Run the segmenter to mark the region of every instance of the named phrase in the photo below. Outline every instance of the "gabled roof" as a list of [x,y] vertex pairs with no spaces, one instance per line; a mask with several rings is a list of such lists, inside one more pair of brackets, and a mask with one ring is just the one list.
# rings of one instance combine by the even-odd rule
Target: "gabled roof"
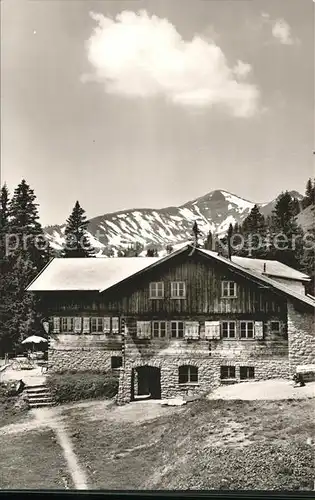
[[232,261],[237,264],[244,268],[272,277],[276,277],[285,279],[301,281],[308,281],[310,280],[309,276],[286,265],[282,263],[275,260],[256,259],[236,256],[232,256]]
[[123,257],[111,258],[102,257],[98,258],[54,258],[26,289],[31,292],[40,291],[100,291],[111,287],[123,280],[146,268],[154,262],[161,259],[154,257]]
[[[308,296],[300,294],[264,274],[250,268],[246,261],[246,268],[235,261],[235,257],[230,260],[214,252],[200,248],[194,249],[190,244],[184,247],[164,257],[155,257],[79,258],[54,258],[33,281],[26,289],[31,292],[48,291],[95,291],[102,292],[122,283],[132,277],[140,274],[169,260],[178,255],[190,250],[188,257],[195,251],[207,257],[223,264],[233,271],[264,287],[269,288],[296,299],[311,306],[315,307],[315,300]],[[293,272],[300,273],[293,269],[287,268]],[[267,261],[277,263],[276,261]]]
[[252,270],[250,270],[241,266],[232,260],[230,260],[214,252],[208,250],[202,249],[198,249],[198,251],[207,256],[225,264],[227,266],[233,271],[237,271],[244,276],[250,277],[257,283],[264,285],[268,288],[272,287],[275,291],[279,291],[308,305],[315,307],[315,300],[309,296],[300,294],[296,292],[290,288],[279,282],[269,277]]

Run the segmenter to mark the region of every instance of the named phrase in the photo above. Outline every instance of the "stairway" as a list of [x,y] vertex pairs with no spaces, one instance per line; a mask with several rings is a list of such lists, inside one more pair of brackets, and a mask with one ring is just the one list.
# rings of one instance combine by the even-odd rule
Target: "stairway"
[[53,401],[50,392],[48,388],[44,383],[40,385],[26,385],[25,390],[27,395],[30,408],[49,407],[53,405]]

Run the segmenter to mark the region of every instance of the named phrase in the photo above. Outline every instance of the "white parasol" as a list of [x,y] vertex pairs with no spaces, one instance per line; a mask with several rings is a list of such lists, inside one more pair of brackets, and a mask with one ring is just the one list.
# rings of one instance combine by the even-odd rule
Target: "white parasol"
[[47,339],[44,338],[39,336],[33,335],[29,337],[22,341],[22,344],[30,343],[37,344],[43,342],[48,342]]

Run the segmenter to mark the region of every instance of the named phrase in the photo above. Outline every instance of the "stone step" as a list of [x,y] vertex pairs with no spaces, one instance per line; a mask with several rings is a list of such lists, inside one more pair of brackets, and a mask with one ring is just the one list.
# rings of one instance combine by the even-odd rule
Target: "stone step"
[[46,402],[33,402],[35,403],[29,402],[29,404],[30,408],[41,407],[48,407],[53,406],[54,403],[51,401],[52,402],[48,402],[44,401]]
[[25,393],[26,392],[29,394],[36,394],[44,392],[50,392],[49,388],[47,387],[41,387],[43,388],[35,389],[25,389]]

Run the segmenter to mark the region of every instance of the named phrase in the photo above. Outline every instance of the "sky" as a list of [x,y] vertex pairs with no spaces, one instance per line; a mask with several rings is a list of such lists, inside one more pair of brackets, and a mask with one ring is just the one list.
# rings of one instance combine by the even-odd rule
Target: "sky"
[[134,208],[158,208],[182,204],[215,189],[223,189],[255,202],[267,202],[286,189],[304,192],[306,180],[314,174],[314,1],[310,0],[153,0],[99,1],[67,0],[1,0],[1,183],[6,182],[11,193],[23,177],[31,185],[37,197],[42,225],[65,223],[77,199],[86,211],[88,218],[119,210]]

